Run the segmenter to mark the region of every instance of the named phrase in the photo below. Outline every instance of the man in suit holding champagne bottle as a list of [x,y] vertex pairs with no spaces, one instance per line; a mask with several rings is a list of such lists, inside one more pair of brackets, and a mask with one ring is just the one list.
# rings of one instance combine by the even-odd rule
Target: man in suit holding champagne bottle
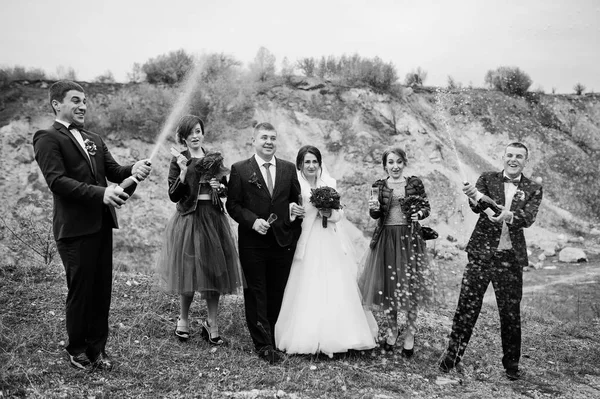
[[58,250],[65,269],[68,289],[66,304],[66,324],[69,341],[66,349],[70,364],[77,369],[96,369],[111,370],[112,363],[105,350],[109,330],[108,322],[112,285],[112,229],[118,227],[115,209],[123,205],[129,196],[117,185],[108,186],[106,181],[121,182],[133,174],[142,181],[149,175],[151,168],[149,160],[142,160],[128,166],[121,166],[115,161],[101,137],[83,128],[86,111],[86,99],[83,88],[77,83],[69,81],[58,81],[49,88],[50,104],[55,115],[55,121],[51,127],[36,132],[33,138],[35,158],[53,195],[53,230]]
[[463,188],[464,193],[468,196],[471,209],[480,216],[466,248],[469,262],[464,272],[458,304],[454,317],[448,348],[444,358],[438,366],[446,373],[460,362],[471,336],[481,308],[484,296],[490,281],[493,285],[500,317],[501,335],[503,354],[502,362],[508,379],[513,380],[520,379],[522,374],[519,368],[521,349],[521,330],[520,303],[522,295],[522,270],[528,263],[527,249],[523,229],[529,227],[534,223],[542,197],[542,186],[525,177],[522,172],[528,160],[528,148],[521,143],[515,142],[507,145],[503,156],[504,170],[499,172],[487,172],[480,176],[475,187],[467,182]]

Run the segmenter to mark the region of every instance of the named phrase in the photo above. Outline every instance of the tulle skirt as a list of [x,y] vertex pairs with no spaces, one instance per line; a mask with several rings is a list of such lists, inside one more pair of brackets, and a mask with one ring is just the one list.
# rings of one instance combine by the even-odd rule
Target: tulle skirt
[[368,251],[363,262],[363,268],[359,281],[359,285],[364,303],[369,309],[382,311],[391,310],[413,310],[428,298],[429,275],[428,260],[425,243],[417,232],[410,225],[393,225],[384,226],[380,237],[374,248]]
[[323,353],[329,355],[348,351],[349,349],[362,350],[373,348],[376,343],[377,325],[372,313],[363,308],[357,283],[357,262],[350,252],[350,247],[343,244],[344,238],[335,223],[329,223],[327,228],[321,227],[321,218],[317,218],[310,234],[303,257],[294,259],[286,287],[281,309],[275,328],[275,339],[277,348],[290,354],[308,354]]
[[216,294],[231,294],[236,292],[244,283],[235,242],[226,215],[212,205],[210,201],[198,201],[195,212],[183,216],[177,211],[168,222],[165,230],[163,247],[157,261],[157,268],[160,286],[167,292],[181,294],[189,294],[199,291],[204,298]]

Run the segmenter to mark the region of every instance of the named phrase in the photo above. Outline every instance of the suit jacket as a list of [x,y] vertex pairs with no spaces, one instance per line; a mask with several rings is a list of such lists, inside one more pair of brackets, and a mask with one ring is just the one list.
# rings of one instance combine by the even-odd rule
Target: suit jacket
[[90,139],[96,146],[96,153],[88,158],[84,150],[64,125],[55,121],[50,128],[36,132],[33,138],[35,158],[53,195],[54,204],[53,211],[53,230],[55,240],[92,234],[100,230],[104,212],[110,212],[113,227],[118,228],[116,213],[113,207],[107,206],[103,203],[104,190],[107,185],[107,179],[112,182],[119,183],[131,175],[132,166],[121,166],[113,158],[101,137],[94,133],[84,130],[80,131],[84,140]]
[[[370,248],[374,248],[382,232],[387,215],[388,214],[393,190],[387,187],[387,179],[381,179],[372,184],[372,187],[377,187],[379,190],[379,195],[378,200],[380,204],[380,208],[376,210],[370,210],[369,213],[372,218],[378,220],[377,226],[374,231],[372,239],[370,243]],[[422,214],[419,219],[424,219],[428,217],[430,213],[430,205],[422,181],[416,176],[406,177],[405,196],[418,196],[424,199],[424,207],[420,210]],[[419,223],[415,223],[417,233],[421,235],[421,227]]]
[[[511,204],[510,210],[514,213],[513,224],[507,224],[513,249],[520,265],[527,266],[528,262],[526,243],[523,230],[534,223],[543,194],[541,186],[522,175],[517,190],[523,193],[522,198],[518,198],[516,194]],[[503,224],[491,222],[483,211],[487,208],[486,204],[469,202],[471,209],[476,213],[481,213],[466,249],[469,255],[486,260],[490,258],[498,248]],[[505,200],[503,176],[503,171],[483,173],[479,178],[476,184],[477,189],[483,194],[487,195],[499,205],[505,205]]]
[[[266,248],[271,246],[273,242],[273,236],[279,246],[286,247],[296,242],[300,234],[301,226],[301,220],[290,221],[289,206],[291,202],[297,202],[301,191],[294,163],[276,158],[276,173],[273,196],[269,194],[266,183],[254,156],[250,158],[236,163],[231,168],[226,206],[228,213],[238,224],[238,239],[240,248]],[[267,235],[261,235],[251,228],[258,217],[267,220],[271,213],[275,213],[279,217],[271,226]]]
[[[181,170],[177,162],[177,157],[171,159],[168,178],[169,192],[169,197],[171,201],[177,203],[176,208],[181,215],[186,215],[192,213],[196,210],[198,196],[200,192],[201,185],[206,183],[200,183],[200,178],[196,171],[195,166],[200,160],[196,158],[192,158],[188,149],[180,153],[190,160],[186,174],[185,180],[182,182],[179,178]],[[220,183],[227,187],[227,179],[224,175],[220,180]],[[220,200],[215,206],[221,211],[224,211],[223,205]],[[218,196],[224,197],[228,194],[226,187]]]

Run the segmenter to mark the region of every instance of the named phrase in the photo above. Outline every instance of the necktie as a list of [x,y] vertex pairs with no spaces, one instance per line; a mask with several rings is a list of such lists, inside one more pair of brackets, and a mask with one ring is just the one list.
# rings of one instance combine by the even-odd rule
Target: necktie
[[271,165],[271,163],[267,162],[263,164],[263,165],[266,170],[267,180],[267,187],[270,194],[271,196],[273,193],[273,182],[271,174],[269,169]]
[[516,186],[518,186],[520,180],[518,179],[511,179],[506,176],[503,177],[503,182],[507,183],[511,183],[515,185]]
[[72,123],[68,126],[68,130],[77,129],[75,130],[81,131],[83,129],[83,125],[75,124],[76,123]]

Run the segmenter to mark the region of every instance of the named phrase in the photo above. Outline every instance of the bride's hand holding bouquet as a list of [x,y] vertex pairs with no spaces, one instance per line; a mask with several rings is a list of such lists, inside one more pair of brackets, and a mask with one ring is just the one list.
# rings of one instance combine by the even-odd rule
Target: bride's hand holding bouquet
[[340,199],[340,195],[333,187],[323,186],[311,190],[311,194],[309,200],[319,211],[319,213],[322,217],[322,226],[327,229],[327,221],[332,215],[332,210],[336,210],[341,209]]

